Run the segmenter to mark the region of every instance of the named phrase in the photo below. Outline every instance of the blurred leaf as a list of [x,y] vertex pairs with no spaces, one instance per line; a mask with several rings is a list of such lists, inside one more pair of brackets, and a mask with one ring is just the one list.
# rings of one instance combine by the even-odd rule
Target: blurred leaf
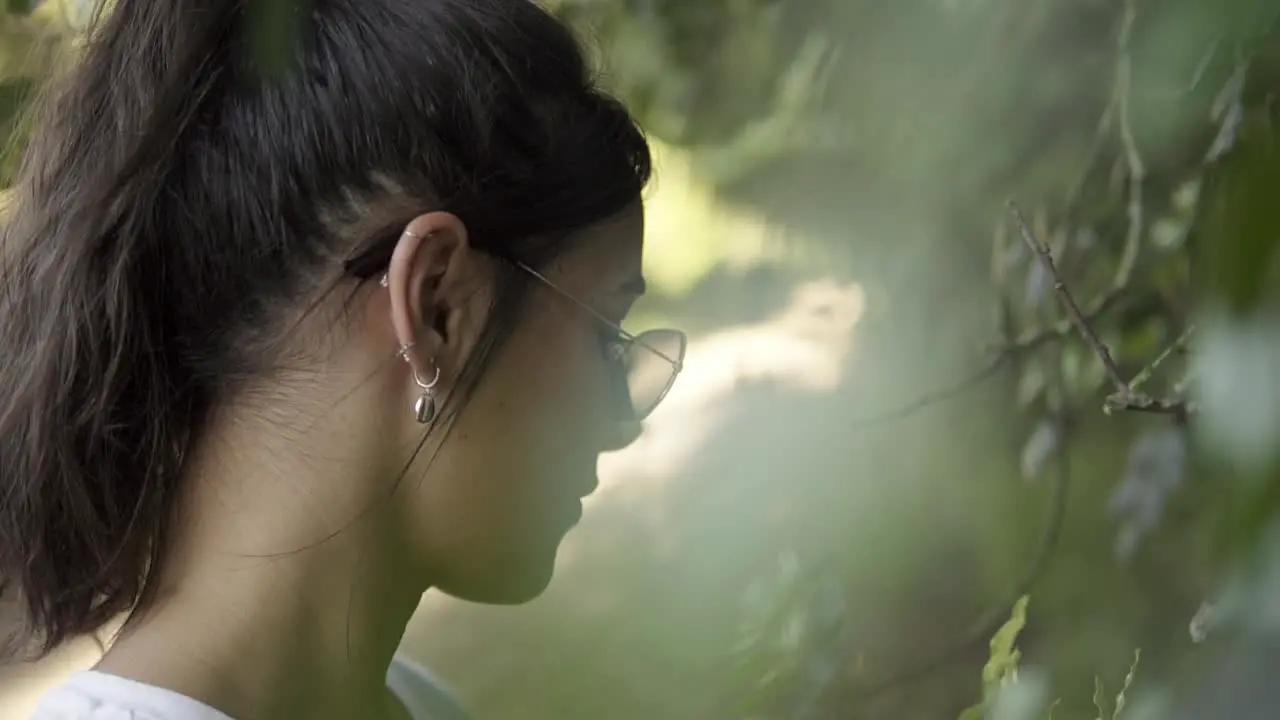
[[1175,250],[1181,247],[1186,236],[1188,228],[1187,222],[1173,217],[1165,217],[1157,220],[1153,223],[1150,231],[1152,245],[1157,249],[1165,251]]
[[1046,387],[1046,379],[1043,367],[1038,363],[1031,363],[1025,367],[1020,377],[1017,392],[1017,402],[1019,406],[1024,408],[1030,405],[1040,398]]
[[23,135],[22,113],[36,88],[35,81],[22,78],[18,78],[0,83],[0,132],[6,141],[0,151],[0,186],[8,186],[21,158]]
[[1199,201],[1201,186],[1200,178],[1198,176],[1179,185],[1175,190],[1172,196],[1172,207],[1179,215],[1188,216],[1192,214]]
[[1232,151],[1219,159],[1206,176],[1200,213],[1195,230],[1208,298],[1225,305],[1230,314],[1240,315],[1255,307],[1276,271],[1276,249],[1280,242],[1280,204],[1275,201],[1276,188],[1280,187],[1280,150],[1274,127],[1273,110],[1266,106],[1247,112],[1241,121]]
[[1122,335],[1120,343],[1110,346],[1118,349],[1118,356],[1126,358],[1151,358],[1161,351],[1167,335],[1165,323],[1162,319],[1154,319],[1147,322],[1137,324]]
[[1033,310],[1041,308],[1049,296],[1053,285],[1052,277],[1042,262],[1032,259],[1028,264],[1025,282],[1024,298],[1027,308]]
[[1079,254],[1086,254],[1099,245],[1099,239],[1096,230],[1090,226],[1083,226],[1076,232],[1073,243],[1075,252]]
[[1109,500],[1109,510],[1121,524],[1115,550],[1121,559],[1130,558],[1142,540],[1159,525],[1169,495],[1180,486],[1186,473],[1188,451],[1185,436],[1181,429],[1173,426],[1166,426],[1147,431],[1135,438],[1131,445],[1124,476]]
[[247,4],[247,18],[251,65],[263,76],[270,79],[281,78],[293,70],[300,55],[300,46],[306,25],[310,21],[312,0],[260,0]]
[[775,564],[752,581],[744,594],[737,639],[733,648],[741,690],[739,710],[762,711],[789,697],[805,704],[815,704],[827,684],[839,673],[848,647],[844,628],[848,601],[837,575],[802,566],[799,558],[793,551],[779,554]]
[[1248,473],[1265,474],[1276,461],[1280,438],[1280,318],[1265,316],[1235,318],[1221,317],[1204,321],[1192,358],[1196,382],[1195,388],[1200,409],[1195,428],[1210,451],[1229,460],[1232,465]]
[[1213,630],[1219,618],[1219,612],[1216,606],[1212,603],[1205,601],[1199,607],[1189,623],[1188,631],[1193,643],[1202,643]]
[[962,711],[958,720],[983,719],[996,701],[1001,685],[1017,682],[1020,653],[1016,646],[1017,637],[1025,626],[1029,595],[1023,595],[1014,603],[1008,620],[998,629],[989,642],[989,657],[982,670],[982,700],[977,704]]
[[1016,680],[1020,652],[1016,647],[1017,638],[1026,625],[1029,596],[1024,594],[1014,603],[1009,620],[995,633],[990,642],[990,656],[982,671],[983,682],[989,685]]
[[1242,98],[1248,67],[1246,63],[1238,63],[1235,69],[1215,100],[1211,114],[1212,118],[1219,124],[1218,132],[1205,157],[1206,163],[1214,163],[1235,147],[1238,132],[1244,116],[1245,110],[1242,103]]
[[1269,549],[1262,541],[1280,513],[1280,471],[1273,470],[1259,482],[1256,477],[1250,479],[1256,481],[1241,492],[1230,493],[1226,519],[1219,527],[1217,551],[1228,558],[1234,556],[1248,561],[1256,558]]
[[1105,368],[1096,354],[1088,346],[1073,342],[1063,346],[1060,357],[1062,385],[1067,397],[1076,400],[1092,397],[1107,378]]
[[1025,443],[1022,451],[1020,467],[1024,480],[1031,481],[1039,478],[1047,461],[1060,446],[1062,436],[1060,423],[1053,418],[1045,418],[1040,421]]
[[16,78],[11,80],[0,80],[0,131],[4,131],[6,135],[12,127],[13,122],[18,114],[26,105],[36,87],[36,83],[32,80],[24,78]]
[[1047,707],[1049,694],[1049,681],[1046,673],[1034,668],[1028,671],[1020,672],[1017,681],[1000,686],[994,698],[993,706],[988,714],[989,720],[1039,720],[1052,715],[1052,706]]
[[41,0],[6,0],[6,10],[10,13],[25,15],[30,13],[34,10],[41,4]]
[[[1085,398],[1092,397],[1097,390],[1107,383],[1108,379],[1105,367],[1096,353],[1090,352],[1084,354],[1079,374],[1077,396]],[[1116,347],[1113,343],[1107,347]]]
[[56,1],[60,6],[62,16],[71,29],[77,32],[83,32],[87,29],[101,5],[108,10],[112,0],[46,0],[46,5]]
[[23,79],[42,79],[50,73],[56,60],[65,47],[64,37],[66,28],[60,12],[55,5],[40,6],[33,14],[22,17],[12,14],[0,14],[0,78],[7,82]]

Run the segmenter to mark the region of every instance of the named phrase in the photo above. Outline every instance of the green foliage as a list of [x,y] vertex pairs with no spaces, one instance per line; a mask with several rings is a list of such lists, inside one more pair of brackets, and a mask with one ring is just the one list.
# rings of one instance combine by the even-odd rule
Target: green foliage
[[990,656],[982,672],[984,687],[996,687],[1007,682],[1016,682],[1018,665],[1021,655],[1016,646],[1017,637],[1025,627],[1026,623],[1029,596],[1024,595],[1015,602],[1010,618],[993,637],[990,643]]
[[1275,127],[1280,114],[1272,103],[1245,109],[1238,89],[1230,102],[1235,109],[1223,111],[1225,126],[1220,131],[1232,146],[1210,169],[1205,180],[1198,231],[1207,293],[1225,303],[1230,313],[1239,314],[1251,311],[1264,299],[1264,290],[1277,280],[1277,251],[1280,247],[1280,210],[1268,188],[1280,187],[1280,135]]
[[[1163,8],[1130,2],[1118,4],[1117,35],[1111,63],[1112,88],[1089,149],[1075,172],[1059,174],[1058,188],[1034,200],[1029,232],[1048,246],[1057,267],[1056,278],[1005,219],[1000,221],[994,238],[992,277],[1000,295],[999,310],[1004,346],[1019,377],[1017,399],[1033,430],[1024,437],[1023,474],[1037,478],[1048,456],[1069,441],[1062,432],[1066,419],[1133,406],[1168,422],[1133,434],[1128,459],[1108,502],[1116,524],[1115,554],[1128,561],[1159,528],[1166,509],[1185,490],[1189,477],[1206,453],[1238,471],[1247,464],[1256,480],[1240,498],[1238,485],[1224,484],[1195,517],[1198,523],[1224,522],[1219,531],[1232,554],[1256,544],[1258,530],[1279,508],[1270,478],[1280,478],[1279,436],[1266,408],[1275,402],[1237,386],[1228,398],[1221,390],[1248,376],[1261,389],[1269,383],[1260,369],[1250,376],[1244,368],[1274,365],[1276,350],[1257,338],[1275,335],[1267,320],[1240,321],[1274,312],[1280,238],[1280,213],[1267,191],[1280,183],[1275,128],[1277,110],[1268,93],[1280,64],[1277,16],[1258,3],[1241,0],[1222,7],[1220,17],[1195,19],[1220,34],[1203,36],[1186,55],[1197,58],[1190,86],[1169,94],[1151,92],[1149,82],[1166,70],[1155,63],[1170,58],[1136,46],[1136,32],[1165,34],[1174,26],[1194,27],[1186,6]],[[1110,369],[1074,321],[1081,320],[1109,352]],[[1064,287],[1082,311],[1079,319],[1065,313],[1060,290]],[[1237,326],[1227,329],[1212,315],[1222,309]],[[1248,459],[1250,434],[1261,457]]]
[[990,655],[982,671],[983,701],[961,713],[959,720],[984,720],[1003,688],[1018,681],[1018,670],[1021,654],[1016,645],[1017,638],[1026,625],[1029,596],[1023,595],[1014,604],[1010,617],[1001,627],[990,640]]
[[1101,678],[1095,676],[1095,691],[1093,697],[1093,703],[1098,712],[1097,720],[1122,720],[1122,714],[1126,708],[1128,700],[1126,696],[1132,687],[1136,674],[1141,655],[1140,649],[1135,649],[1134,657],[1124,678],[1122,685],[1113,702],[1109,703],[1105,693],[1104,684]]
[[[1033,720],[1033,716],[1023,713],[1030,712],[1037,717],[1053,720],[1055,711],[1061,701],[1056,700],[1043,710],[1028,711],[1020,705],[1019,709],[1010,713],[1002,702],[1018,691],[1021,654],[1016,644],[1018,636],[1026,626],[1029,597],[1024,595],[1014,604],[1010,617],[991,639],[989,658],[982,671],[983,698],[981,702],[964,710],[957,720],[989,720],[994,717],[1003,720]],[[1133,659],[1123,680],[1121,688],[1113,700],[1108,699],[1102,678],[1095,675],[1092,702],[1097,711],[1096,720],[1124,720],[1128,716],[1123,714],[1128,705],[1128,695],[1132,689],[1141,655],[1140,650],[1135,650]]]
[[805,567],[796,553],[781,553],[771,571],[761,574],[744,593],[736,642],[732,652],[736,678],[733,685],[736,689],[735,711],[746,717],[771,717],[778,713],[804,717],[843,664],[849,645],[842,626],[847,606],[842,591],[823,567]]
[[[748,129],[787,115],[777,97],[761,106],[758,88],[731,102],[719,86],[716,102],[734,110],[738,121],[700,124],[703,115],[692,109],[663,137],[696,150],[695,156],[726,193],[736,193],[735,179],[790,172],[749,197],[788,223],[808,228],[811,215],[838,218],[814,242],[871,255],[851,240],[863,186],[902,188],[904,214],[931,212],[944,196],[944,222],[957,229],[918,253],[922,265],[990,251],[990,286],[997,298],[993,345],[1016,382],[1015,406],[1023,425],[1022,473],[1029,481],[1044,477],[1051,459],[1076,452],[1080,436],[1103,426],[1123,449],[1115,469],[1099,480],[1083,477],[1090,509],[1110,523],[1102,534],[1121,563],[1158,562],[1184,574],[1173,581],[1182,592],[1199,593],[1221,563],[1202,549],[1216,531],[1230,554],[1247,553],[1280,509],[1280,460],[1240,460],[1247,436],[1276,451],[1274,377],[1262,370],[1277,363],[1276,326],[1265,319],[1278,306],[1280,207],[1269,199],[1279,185],[1274,90],[1280,71],[1280,30],[1274,4],[1259,0],[1153,3],[1015,2],[835,4],[812,0],[782,12],[778,35],[760,47],[793,48],[824,43],[820,71],[795,73],[806,84],[807,122],[782,134],[805,142],[764,142],[760,153],[736,144]],[[644,35],[660,50],[647,56],[645,72],[659,84],[692,88],[725,78],[671,43],[690,42],[689,16],[665,3],[645,3]],[[1010,196],[1026,209],[1032,232],[1049,246],[1061,274],[1055,278],[1021,240],[1001,208]],[[1066,286],[1115,364],[1114,374],[1066,315],[1055,286]],[[708,3],[696,10],[704,33],[712,27],[740,33],[725,3]],[[1133,395],[1154,401],[1121,418],[1116,375]],[[1227,333],[1204,316],[1217,305],[1243,319]],[[905,256],[897,215],[884,240],[895,260]],[[1252,381],[1229,397],[1214,395],[1214,388],[1247,375]],[[776,84],[790,65],[775,58],[766,63]],[[901,304],[928,294],[909,286],[893,299]],[[933,320],[943,313],[936,295],[921,301]],[[842,132],[825,132],[824,116],[842,119]],[[970,228],[995,225],[994,233],[976,241]],[[1180,519],[1176,539],[1164,528],[1175,513]],[[566,2],[562,6],[614,7],[608,3]],[[1229,358],[1206,370],[1206,356]],[[950,256],[941,247],[945,243],[964,247]],[[792,22],[807,12],[819,22]],[[760,58],[741,55],[743,68]]]
[[[547,0],[544,4],[558,16],[579,28],[585,37],[596,40],[603,53],[606,81],[640,118],[647,132],[663,141],[698,153],[701,172],[721,186],[748,180],[775,161],[800,153],[841,149],[847,142],[844,127],[821,104],[839,53],[823,27],[798,27],[793,20],[797,7],[768,0],[653,0],[641,3],[601,2],[594,0]],[[811,0],[798,4],[801,13],[822,7],[827,0]]]
[[311,0],[261,0],[249,4],[247,22],[252,66],[265,77],[274,79],[281,77],[293,69],[300,48],[299,43],[303,24],[311,14]]
[[75,49],[78,38],[86,27],[98,0],[42,0],[34,2],[9,3],[8,12],[0,12],[0,148],[0,187],[7,186],[16,167],[29,126],[23,115],[41,82],[51,74],[59,62]]

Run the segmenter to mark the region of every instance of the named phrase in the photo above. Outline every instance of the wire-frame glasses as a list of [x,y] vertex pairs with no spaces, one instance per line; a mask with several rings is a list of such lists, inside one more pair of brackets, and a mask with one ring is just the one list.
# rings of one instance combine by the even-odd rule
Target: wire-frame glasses
[[653,329],[637,334],[630,333],[608,319],[593,307],[561,288],[542,274],[523,263],[515,262],[516,267],[532,276],[552,290],[588,313],[615,333],[617,339],[605,348],[607,359],[617,365],[625,380],[630,410],[636,420],[643,420],[658,406],[668,393],[683,368],[687,339],[682,331],[667,328]]

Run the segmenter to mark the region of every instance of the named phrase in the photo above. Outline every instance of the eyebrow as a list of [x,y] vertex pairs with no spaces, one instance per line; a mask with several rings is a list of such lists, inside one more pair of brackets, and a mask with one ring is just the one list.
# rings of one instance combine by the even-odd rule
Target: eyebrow
[[643,276],[637,275],[628,279],[621,287],[621,291],[626,294],[640,296],[645,294],[647,290],[647,283]]

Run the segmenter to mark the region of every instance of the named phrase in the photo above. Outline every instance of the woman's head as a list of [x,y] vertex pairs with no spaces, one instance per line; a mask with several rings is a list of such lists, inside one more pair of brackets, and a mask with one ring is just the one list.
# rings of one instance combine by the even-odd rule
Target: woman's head
[[[312,0],[300,28],[291,72],[264,76],[249,50],[243,3],[220,0],[116,0],[73,70],[54,85],[42,109],[6,220],[0,311],[0,342],[8,355],[0,400],[0,579],[24,601],[40,634],[53,645],[148,600],[205,472],[253,449],[238,428],[253,427],[272,448],[308,442],[317,469],[332,455],[352,469],[349,500],[391,493],[394,524],[413,564],[447,591],[483,601],[526,600],[545,586],[557,543],[593,482],[595,455],[623,442],[630,409],[625,365],[636,357],[660,380],[633,392],[641,406],[658,400],[683,352],[682,337],[669,335],[670,347],[628,343],[615,327],[640,289],[641,192],[650,171],[647,145],[623,107],[597,90],[571,33],[529,0]],[[427,426],[413,416],[420,384],[428,384],[439,409]],[[274,478],[266,461],[257,483],[310,483],[309,477]]]

